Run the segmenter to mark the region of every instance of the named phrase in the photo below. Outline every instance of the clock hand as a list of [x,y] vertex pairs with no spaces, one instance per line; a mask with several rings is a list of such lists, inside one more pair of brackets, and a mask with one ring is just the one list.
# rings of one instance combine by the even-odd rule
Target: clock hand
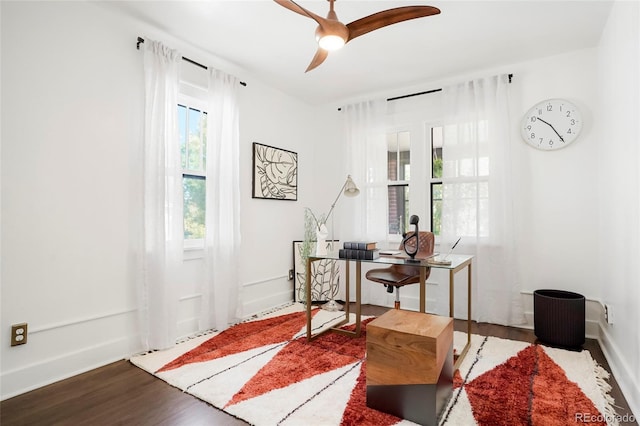
[[538,117],[537,120],[541,121],[551,127],[553,131],[557,134],[561,141],[564,142],[564,140],[563,138],[556,130],[551,124],[542,119]]

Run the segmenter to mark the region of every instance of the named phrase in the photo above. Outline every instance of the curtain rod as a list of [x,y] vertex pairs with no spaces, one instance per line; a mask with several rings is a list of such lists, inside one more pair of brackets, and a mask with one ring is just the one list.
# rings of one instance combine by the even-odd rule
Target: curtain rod
[[[208,69],[208,67],[197,62],[186,57],[182,56],[182,60],[183,60],[206,70]],[[146,41],[142,38],[137,36],[137,41],[136,46],[137,50],[140,50],[140,44],[145,42]],[[248,83],[240,81],[239,84],[246,87]]]
[[[438,89],[434,89],[426,91],[418,92],[399,96],[388,98],[387,97],[386,101],[391,101],[403,99],[416,96],[434,93],[442,91],[442,87]],[[512,82],[513,74],[508,74],[508,82],[510,83]],[[342,110],[342,108],[338,108],[338,112]]]

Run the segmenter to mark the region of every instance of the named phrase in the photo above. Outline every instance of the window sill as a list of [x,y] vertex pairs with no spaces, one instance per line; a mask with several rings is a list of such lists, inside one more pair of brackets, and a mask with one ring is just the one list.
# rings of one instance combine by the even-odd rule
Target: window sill
[[205,250],[203,245],[189,245],[185,244],[183,251],[183,259],[184,261],[201,259],[204,258],[204,254]]

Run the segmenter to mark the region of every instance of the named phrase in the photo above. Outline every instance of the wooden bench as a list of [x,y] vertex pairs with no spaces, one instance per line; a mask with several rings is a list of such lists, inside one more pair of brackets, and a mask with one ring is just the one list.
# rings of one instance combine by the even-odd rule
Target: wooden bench
[[366,330],[367,362],[366,366],[367,406],[423,425],[437,425],[438,419],[452,394],[453,388],[453,322],[451,318],[416,312],[392,309],[369,323]]

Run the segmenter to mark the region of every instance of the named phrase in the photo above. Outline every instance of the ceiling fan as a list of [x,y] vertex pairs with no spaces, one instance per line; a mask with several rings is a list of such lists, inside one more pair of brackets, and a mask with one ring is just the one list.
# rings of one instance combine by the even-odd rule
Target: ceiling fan
[[339,21],[334,9],[334,0],[329,0],[330,8],[326,18],[319,16],[297,4],[292,0],[273,0],[278,4],[292,11],[315,20],[318,24],[316,31],[316,37],[319,47],[314,57],[305,72],[309,71],[317,67],[327,58],[329,51],[338,49],[351,40],[374,30],[393,24],[417,18],[440,14],[440,9],[430,6],[411,6],[399,7],[381,11],[349,23],[345,25]]

